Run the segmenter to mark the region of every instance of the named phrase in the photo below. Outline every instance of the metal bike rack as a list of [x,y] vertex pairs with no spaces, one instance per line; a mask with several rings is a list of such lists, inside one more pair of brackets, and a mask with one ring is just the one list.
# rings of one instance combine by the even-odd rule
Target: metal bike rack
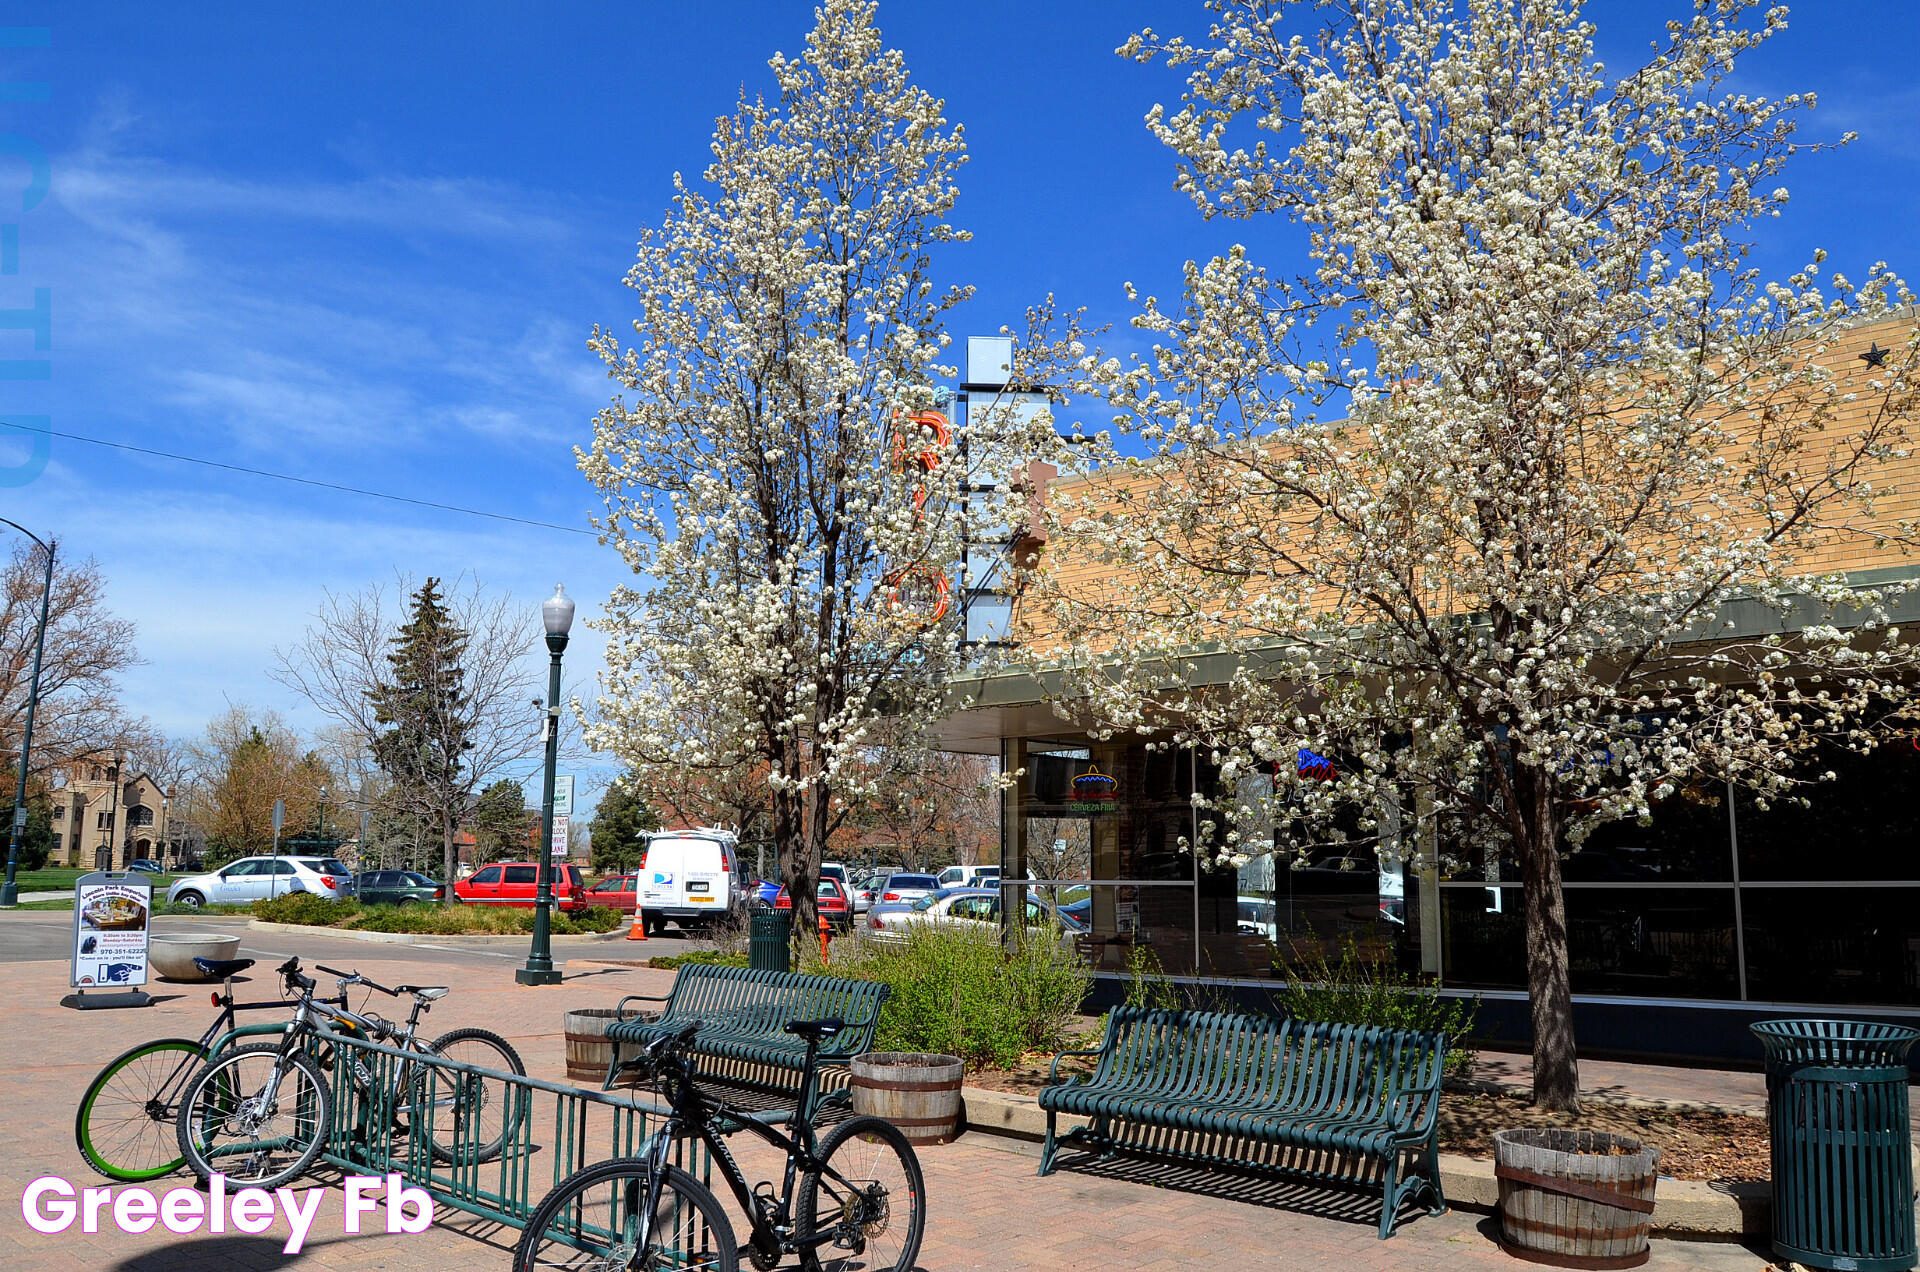
[[[426,1190],[437,1203],[522,1229],[545,1194],[574,1171],[607,1158],[637,1155],[651,1131],[651,1119],[667,1117],[669,1109],[608,1092],[577,1088],[426,1055],[336,1033],[319,1030],[307,1040],[310,1053],[321,1043],[335,1048],[329,1077],[331,1110],[322,1159],[349,1174],[399,1174],[408,1184]],[[436,1103],[403,1094],[401,1072],[408,1066],[428,1071],[427,1089],[456,1092],[501,1110],[506,1134],[498,1152],[481,1158],[484,1136],[468,1124],[447,1134]],[[706,1150],[698,1141],[679,1140],[673,1147],[672,1162],[704,1183],[711,1176]],[[285,1033],[284,1023],[237,1027],[212,1043],[209,1060],[243,1037]],[[437,1142],[446,1159],[433,1153]],[[404,1118],[405,1132],[393,1129]]]

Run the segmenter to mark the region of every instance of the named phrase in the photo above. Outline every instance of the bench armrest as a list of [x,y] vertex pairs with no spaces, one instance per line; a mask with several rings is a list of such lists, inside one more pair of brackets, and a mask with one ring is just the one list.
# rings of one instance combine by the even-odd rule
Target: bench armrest
[[1410,1086],[1397,1083],[1389,1087],[1386,1095],[1385,1106],[1389,1115],[1398,1120],[1402,1101],[1425,1102],[1425,1110],[1418,1123],[1409,1132],[1420,1140],[1426,1138],[1434,1128],[1439,1108],[1439,1095],[1443,1086],[1438,1078],[1434,1082]]
[[[1052,1061],[1049,1072],[1048,1086],[1057,1085],[1058,1070],[1060,1063],[1063,1059],[1071,1057],[1086,1057],[1102,1055],[1105,1049],[1104,1045],[1095,1049],[1074,1051],[1064,1051],[1057,1054]],[[1075,1076],[1069,1079],[1068,1085],[1081,1080],[1079,1076]]]
[[625,1014],[626,1005],[632,1001],[643,1001],[664,1002],[668,1001],[669,996],[658,996],[638,994],[631,994],[622,998],[616,1005],[616,1023],[624,1023],[627,1018]]

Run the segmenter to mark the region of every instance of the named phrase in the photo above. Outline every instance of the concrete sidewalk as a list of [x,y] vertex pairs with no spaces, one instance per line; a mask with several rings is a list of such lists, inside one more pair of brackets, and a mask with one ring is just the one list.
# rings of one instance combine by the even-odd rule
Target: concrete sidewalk
[[[1517,1267],[1492,1241],[1486,1217],[1463,1212],[1406,1218],[1394,1239],[1376,1240],[1377,1198],[1259,1179],[1121,1160],[1104,1164],[1067,1157],[1056,1175],[1036,1178],[1036,1147],[1020,1140],[971,1133],[953,1144],[924,1150],[929,1220],[920,1266],[928,1272],[1081,1272],[1320,1268],[1350,1272]],[[284,1220],[263,1235],[175,1236],[163,1231],[38,1234],[26,1226],[18,1203],[28,1182],[51,1173],[83,1187],[102,1183],[86,1168],[73,1144],[74,1106],[100,1065],[137,1042],[164,1036],[197,1036],[211,1017],[204,987],[150,985],[164,1001],[146,1010],[76,1012],[56,1006],[67,989],[64,962],[24,962],[7,965],[6,1068],[0,1079],[0,1195],[0,1268],[18,1272],[191,1272],[291,1268],[441,1272],[449,1265],[476,1272],[507,1269],[515,1232],[468,1217],[444,1214],[421,1236],[342,1233],[340,1193],[328,1196],[304,1252],[283,1256]],[[520,988],[505,967],[446,964],[432,970],[456,991],[437,1006],[429,1022],[435,1032],[472,1024],[506,1034],[537,1077],[564,1081],[563,1012],[577,1007],[610,1006],[623,994],[665,992],[673,973],[600,961],[580,950],[559,988]],[[1762,1256],[1734,1245],[1657,1241],[1650,1269],[1758,1272],[1769,1265]],[[377,945],[351,964],[383,983],[422,979],[420,962],[389,961]],[[240,997],[269,998],[274,986],[261,968]],[[774,1165],[757,1151],[741,1154],[750,1173]],[[178,1177],[152,1185],[156,1193],[186,1182]]]

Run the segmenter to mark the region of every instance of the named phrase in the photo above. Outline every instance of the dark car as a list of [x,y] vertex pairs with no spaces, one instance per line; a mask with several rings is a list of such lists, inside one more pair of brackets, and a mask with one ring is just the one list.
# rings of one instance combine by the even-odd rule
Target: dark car
[[363,904],[384,904],[401,905],[444,900],[445,890],[443,885],[415,871],[399,870],[377,870],[363,872],[357,876],[357,896]]
[[163,872],[162,866],[157,862],[150,859],[137,859],[128,862],[126,869],[131,872],[158,874]]

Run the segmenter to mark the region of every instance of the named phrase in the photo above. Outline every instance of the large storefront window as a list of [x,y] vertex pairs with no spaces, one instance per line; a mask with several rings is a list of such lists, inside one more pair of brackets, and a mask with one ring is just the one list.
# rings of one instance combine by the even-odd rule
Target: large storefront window
[[1077,942],[1095,968],[1111,971],[1153,966],[1169,974],[1268,979],[1288,975],[1289,964],[1339,959],[1349,946],[1370,962],[1400,958],[1417,967],[1417,943],[1406,939],[1418,916],[1409,917],[1404,871],[1382,871],[1372,846],[1308,854],[1303,861],[1288,853],[1258,855],[1242,870],[1203,868],[1190,850],[1198,825],[1193,793],[1219,796],[1217,772],[1187,749],[1065,740],[1025,742],[1016,762],[1027,771],[1012,800],[1013,831],[1002,844],[1005,878],[1025,877],[1044,901],[1088,926]]
[[[1523,904],[1517,863],[1463,828],[1440,828],[1441,867],[1429,875],[1394,867],[1399,815],[1389,807],[1351,828],[1296,856],[1279,826],[1280,848],[1235,872],[1202,870],[1187,846],[1197,828],[1193,791],[1218,797],[1215,775],[1191,751],[1066,739],[1011,744],[1008,760],[1028,770],[1008,801],[1012,832],[1002,846],[1008,880],[1024,877],[1045,900],[1085,925],[1076,946],[1101,971],[1154,966],[1168,974],[1273,979],[1352,950],[1364,961],[1440,973],[1443,985],[1464,989],[1523,990],[1526,984]],[[1909,794],[1920,787],[1920,750],[1902,740],[1863,755],[1830,748],[1808,758],[1809,773],[1834,771],[1837,780],[1802,787],[1805,803],[1778,801],[1767,810],[1722,784],[1697,784],[1656,805],[1649,822],[1603,826],[1563,865],[1572,988],[1583,995],[1845,1006],[1920,1006],[1920,813]],[[1251,849],[1277,828],[1237,827]],[[1374,842],[1390,848],[1383,869]]]
[[[1742,882],[1815,880],[1912,882],[1920,873],[1920,800],[1920,752],[1910,740],[1897,739],[1864,754],[1829,745],[1820,746],[1801,767],[1809,776],[1833,772],[1836,780],[1812,782],[1798,792],[1806,801],[1775,799],[1765,811],[1744,791],[1736,801]],[[1911,899],[1920,904],[1920,892]]]

